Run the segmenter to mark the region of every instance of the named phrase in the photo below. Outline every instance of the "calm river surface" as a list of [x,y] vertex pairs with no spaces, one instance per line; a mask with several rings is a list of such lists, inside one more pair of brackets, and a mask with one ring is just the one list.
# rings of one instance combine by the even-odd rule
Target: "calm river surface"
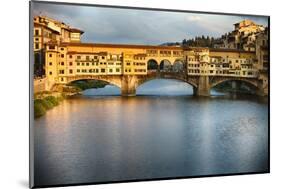
[[173,80],[153,80],[139,87],[137,91],[138,97],[119,97],[120,92],[118,88],[109,85],[102,89],[92,89],[84,91],[83,95],[70,98],[64,101],[58,106],[47,112],[47,114],[35,120],[35,185],[47,185],[100,182],[139,179],[160,178],[190,176],[268,171],[268,106],[267,101],[253,96],[243,97],[226,96],[212,91],[212,98],[198,98],[192,96],[192,88],[187,84]]

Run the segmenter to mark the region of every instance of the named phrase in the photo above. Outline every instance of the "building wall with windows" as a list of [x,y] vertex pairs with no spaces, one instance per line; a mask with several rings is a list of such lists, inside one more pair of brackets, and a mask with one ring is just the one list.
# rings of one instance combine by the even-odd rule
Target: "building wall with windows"
[[258,69],[266,71],[268,70],[269,65],[268,48],[269,48],[268,41],[268,28],[266,28],[266,30],[258,35],[257,37],[256,44],[256,55],[258,63]]
[[34,73],[35,77],[41,77],[45,75],[46,75],[45,62],[45,56],[46,44],[50,42],[56,43],[69,42],[81,42],[81,36],[84,32],[80,30],[75,28],[72,28],[62,22],[43,16],[35,16],[33,21],[34,25],[33,38],[34,62]]
[[83,44],[79,45],[76,44],[73,46],[69,43],[61,45],[54,43],[50,43],[47,45],[46,58],[46,70],[47,76],[51,82],[60,83],[67,83],[67,77],[71,77],[87,75],[146,75],[147,71],[146,54],[143,54],[144,50],[138,49],[139,50],[130,51],[122,49],[116,49],[94,48],[91,46],[83,46]]
[[265,26],[259,25],[250,20],[247,20],[247,19],[240,22],[234,24],[234,30],[225,35],[223,35],[219,43],[214,46],[218,48],[241,49],[242,50],[254,52],[256,49],[255,43],[257,35],[265,30]]
[[158,62],[158,66],[160,67],[159,63],[164,60],[168,60],[172,61],[181,60],[186,64],[185,68],[188,75],[202,76],[223,76],[246,77],[257,77],[258,73],[256,55],[255,53],[247,51],[224,49],[194,48],[181,49],[183,48],[172,49],[169,47],[153,46],[131,45],[94,44],[80,43],[56,43],[48,42],[46,50],[46,72],[50,82],[59,83],[67,83],[69,77],[76,77],[92,75],[146,75],[149,73],[147,68],[149,60],[154,59]]
[[186,57],[187,63],[187,70],[188,74],[193,75],[215,75],[222,76],[253,77],[257,77],[258,71],[255,67],[256,62],[255,59],[255,54],[250,52],[233,50],[224,50],[222,49],[218,50],[212,49],[210,50],[206,48],[198,48],[194,49],[190,49],[186,54],[187,58]]

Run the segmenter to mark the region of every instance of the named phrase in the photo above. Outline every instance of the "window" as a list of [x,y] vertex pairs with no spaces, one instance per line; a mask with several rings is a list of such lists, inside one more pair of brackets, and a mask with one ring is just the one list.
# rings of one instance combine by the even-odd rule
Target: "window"
[[69,65],[72,66],[74,64],[71,62],[69,62]]
[[89,66],[89,63],[86,63],[86,66]]
[[103,69],[102,67],[101,72],[104,73],[105,71],[104,67]]
[[49,66],[52,66],[52,62],[49,62]]
[[69,58],[72,58],[72,55],[69,55]]
[[35,31],[35,35],[38,36],[39,34],[39,30],[37,28]]
[[86,56],[86,60],[89,60],[89,56]]
[[59,70],[60,75],[61,74],[64,74],[64,70]]
[[35,49],[39,49],[39,43],[35,43]]
[[64,81],[64,78],[61,78],[61,81]]
[[53,49],[55,49],[55,45],[49,45],[49,49],[55,50]]
[[86,65],[84,64],[86,63],[82,63],[82,66]]
[[77,59],[81,59],[81,56],[77,56]]
[[77,72],[80,73],[80,69],[77,69]]
[[99,73],[99,69],[96,69],[96,73]]
[[129,63],[125,64],[128,66],[131,64]]
[[52,57],[52,54],[49,54],[49,57]]
[[105,59],[104,55],[103,57],[102,55],[102,59]]
[[39,41],[39,38],[35,38],[35,41]]
[[65,48],[61,48],[62,52],[64,49]]
[[72,74],[73,72],[72,68],[71,70],[70,68],[69,73]]
[[61,65],[64,66],[64,62],[61,62]]
[[80,66],[80,64],[81,63],[77,62],[77,66]]
[[64,58],[64,54],[61,54],[61,58]]
[[49,75],[52,75],[52,72],[50,70]]
[[109,72],[112,72],[114,70],[110,69],[109,68]]

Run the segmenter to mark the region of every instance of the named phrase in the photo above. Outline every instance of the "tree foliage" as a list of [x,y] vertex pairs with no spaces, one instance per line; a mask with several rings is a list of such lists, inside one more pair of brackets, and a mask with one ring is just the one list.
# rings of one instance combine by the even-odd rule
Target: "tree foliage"
[[219,38],[216,38],[202,35],[203,36],[196,36],[195,38],[187,39],[183,39],[182,44],[184,46],[201,47],[206,47],[213,48],[215,44],[219,41]]

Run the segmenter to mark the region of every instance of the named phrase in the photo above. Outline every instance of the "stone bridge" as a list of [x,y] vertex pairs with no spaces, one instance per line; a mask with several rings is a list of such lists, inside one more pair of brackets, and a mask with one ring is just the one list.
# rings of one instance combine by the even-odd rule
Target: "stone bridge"
[[[253,78],[230,76],[219,76],[197,75],[189,75],[184,72],[160,71],[151,71],[146,75],[83,75],[71,77],[71,76],[67,77],[67,84],[75,81],[84,80],[98,80],[105,81],[120,88],[122,96],[136,96],[136,90],[139,86],[148,81],[155,79],[173,79],[180,80],[189,84],[193,87],[193,91],[194,95],[199,96],[209,96],[211,88],[215,87],[215,86],[227,81],[239,81],[244,82],[252,86],[255,90],[256,94],[262,96],[267,95],[267,87],[263,85],[263,82],[257,78]],[[59,86],[63,86],[60,84],[56,84],[58,85],[54,85],[52,90],[57,90]]]

